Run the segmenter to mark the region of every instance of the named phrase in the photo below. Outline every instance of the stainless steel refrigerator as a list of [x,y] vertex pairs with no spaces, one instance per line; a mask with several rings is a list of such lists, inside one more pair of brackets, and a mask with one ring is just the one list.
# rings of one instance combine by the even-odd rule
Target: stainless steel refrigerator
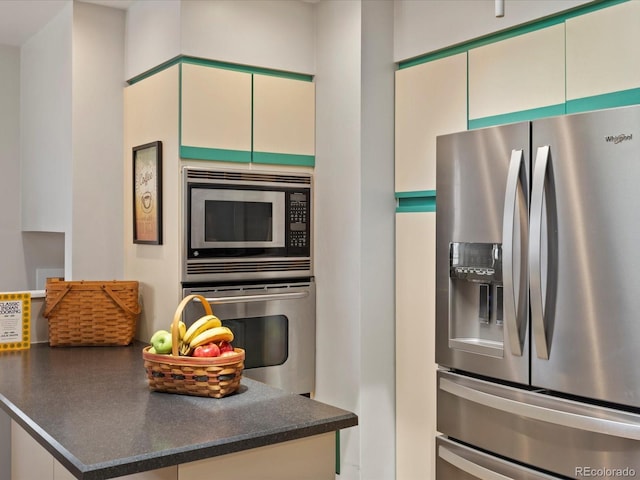
[[437,138],[436,347],[438,374],[436,470],[438,480],[461,479],[640,478],[640,105],[551,118],[441,136]]

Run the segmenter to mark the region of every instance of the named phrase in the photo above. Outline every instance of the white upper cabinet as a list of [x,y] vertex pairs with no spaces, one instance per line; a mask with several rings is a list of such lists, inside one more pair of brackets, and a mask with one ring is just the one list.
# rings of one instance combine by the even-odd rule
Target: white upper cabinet
[[252,74],[221,68],[182,63],[181,104],[181,157],[186,158],[205,158],[218,160],[251,161],[252,109]]
[[443,134],[466,130],[467,126],[467,53],[462,53],[396,71],[395,126],[395,192],[406,192],[436,190],[435,170],[436,166],[436,136]]
[[280,154],[313,157],[315,153],[315,86],[313,82],[268,75],[254,74],[253,83],[253,139],[254,161],[259,162],[268,160],[261,154]]
[[564,104],[565,100],[565,30],[564,23],[549,27],[469,50],[469,116],[470,120]]
[[614,92],[640,88],[640,1],[635,0],[616,5],[566,20],[566,60],[567,76],[566,81],[567,101]]

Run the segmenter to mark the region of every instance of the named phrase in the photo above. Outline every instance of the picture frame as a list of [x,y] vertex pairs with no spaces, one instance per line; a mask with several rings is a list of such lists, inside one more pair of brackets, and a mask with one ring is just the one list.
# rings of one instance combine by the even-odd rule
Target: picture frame
[[133,244],[162,245],[162,141],[155,141],[132,148],[133,160]]

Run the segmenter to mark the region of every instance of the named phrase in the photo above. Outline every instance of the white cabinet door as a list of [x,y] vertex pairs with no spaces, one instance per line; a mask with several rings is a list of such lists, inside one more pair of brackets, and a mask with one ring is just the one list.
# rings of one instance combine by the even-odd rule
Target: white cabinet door
[[247,162],[251,160],[251,74],[227,69],[184,63],[181,67],[181,157],[188,158]]
[[566,35],[567,101],[614,92],[640,88],[640,1],[636,0],[616,5],[566,20]]
[[469,50],[469,119],[471,120],[554,106],[564,111],[565,93],[565,24],[560,24]]
[[396,71],[395,126],[395,192],[427,191],[435,189],[435,172],[436,136],[443,134],[466,130],[467,126],[467,54],[463,53]]
[[396,479],[424,479],[435,478],[436,391],[435,334],[435,212],[425,213],[396,213],[396,453]]
[[248,480],[335,480],[335,432],[318,435],[252,449],[179,465],[179,480],[227,479]]
[[18,480],[35,479],[40,480],[54,480],[53,457],[28,433],[12,419],[11,424],[11,480]]
[[[254,152],[253,161],[259,163],[271,163],[270,158],[276,163],[287,163],[286,155],[299,156],[302,163],[306,157],[310,163],[315,155],[315,83],[306,81],[267,75],[254,74],[253,81],[253,148]],[[280,154],[274,156],[270,154]]]

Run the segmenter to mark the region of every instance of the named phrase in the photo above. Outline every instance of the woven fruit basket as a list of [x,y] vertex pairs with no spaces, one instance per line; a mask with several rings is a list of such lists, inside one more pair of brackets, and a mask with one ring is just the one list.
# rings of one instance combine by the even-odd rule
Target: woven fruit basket
[[183,310],[190,301],[199,300],[207,315],[212,315],[211,307],[204,297],[197,295],[189,295],[183,299],[177,308],[171,325],[172,341],[172,354],[164,354],[150,353],[150,346],[143,348],[143,355],[144,365],[150,389],[154,391],[205,397],[221,398],[236,392],[239,387],[244,366],[245,353],[243,349],[234,348],[235,355],[230,355],[219,357],[196,357],[179,355],[179,324]]

